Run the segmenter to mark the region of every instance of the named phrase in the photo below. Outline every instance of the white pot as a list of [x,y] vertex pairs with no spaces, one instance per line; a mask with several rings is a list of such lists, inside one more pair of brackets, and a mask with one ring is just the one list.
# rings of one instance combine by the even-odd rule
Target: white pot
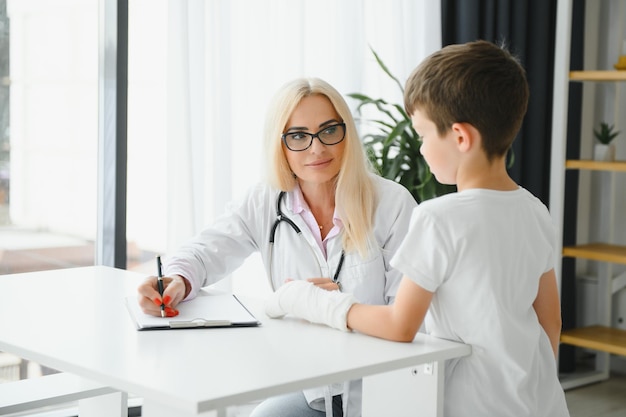
[[612,143],[606,145],[598,143],[594,145],[594,160],[599,161],[615,161],[615,145]]

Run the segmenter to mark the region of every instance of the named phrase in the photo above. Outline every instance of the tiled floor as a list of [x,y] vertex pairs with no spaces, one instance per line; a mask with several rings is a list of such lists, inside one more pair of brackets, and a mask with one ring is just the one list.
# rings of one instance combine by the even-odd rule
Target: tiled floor
[[618,374],[613,374],[609,380],[578,388],[566,391],[566,398],[570,412],[570,417],[622,417],[626,416],[626,375]]

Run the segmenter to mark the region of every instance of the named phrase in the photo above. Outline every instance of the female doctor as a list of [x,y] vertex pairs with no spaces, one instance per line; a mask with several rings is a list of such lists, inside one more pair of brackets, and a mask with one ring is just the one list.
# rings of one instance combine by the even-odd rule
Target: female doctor
[[[350,110],[342,96],[329,84],[317,78],[303,78],[286,83],[277,93],[268,110],[264,139],[267,180],[251,188],[241,200],[230,205],[227,212],[166,260],[164,265],[165,287],[162,301],[157,289],[156,276],[148,277],[138,288],[139,302],[144,312],[159,316],[161,301],[166,305],[165,313],[170,317],[178,314],[176,307],[179,302],[193,298],[200,289],[229,275],[253,252],[260,251],[271,286],[275,290],[287,280],[307,280],[326,290],[352,293],[361,303],[386,304],[393,302],[401,275],[390,267],[389,260],[398,248],[408,227],[411,212],[417,203],[402,185],[373,174],[362,147]],[[361,380],[269,398],[253,411],[253,417],[306,416],[361,416]]]

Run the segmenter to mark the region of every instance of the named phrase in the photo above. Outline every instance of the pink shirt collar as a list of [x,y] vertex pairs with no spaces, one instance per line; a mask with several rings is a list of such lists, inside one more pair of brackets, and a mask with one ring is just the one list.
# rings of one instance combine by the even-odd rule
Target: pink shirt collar
[[333,227],[329,232],[323,241],[322,241],[319,227],[308,205],[305,200],[300,188],[297,185],[292,192],[292,202],[291,211],[295,214],[299,214],[303,219],[311,231],[315,239],[325,256],[326,256],[326,251],[327,241],[337,235],[338,235],[343,225],[341,220],[338,216],[337,209],[335,206],[333,217]]

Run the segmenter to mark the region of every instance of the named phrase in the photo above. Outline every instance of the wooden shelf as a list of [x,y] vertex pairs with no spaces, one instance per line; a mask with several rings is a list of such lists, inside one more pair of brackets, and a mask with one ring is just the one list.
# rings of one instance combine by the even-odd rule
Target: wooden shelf
[[601,243],[592,243],[590,244],[572,246],[563,247],[563,256],[577,258],[581,258],[598,261],[618,263],[621,264],[626,264],[626,246],[616,245]]
[[616,81],[626,81],[626,71],[622,70],[621,71],[615,70],[601,70],[596,71],[570,71],[569,75],[570,81],[599,81],[603,82]]
[[591,326],[562,331],[560,339],[561,343],[596,350],[602,351],[618,355],[626,356],[626,331],[619,329],[601,326]]
[[610,162],[606,161],[584,160],[567,160],[565,166],[568,169],[583,169],[588,170],[609,171],[613,171],[626,172],[626,161],[614,161]]

